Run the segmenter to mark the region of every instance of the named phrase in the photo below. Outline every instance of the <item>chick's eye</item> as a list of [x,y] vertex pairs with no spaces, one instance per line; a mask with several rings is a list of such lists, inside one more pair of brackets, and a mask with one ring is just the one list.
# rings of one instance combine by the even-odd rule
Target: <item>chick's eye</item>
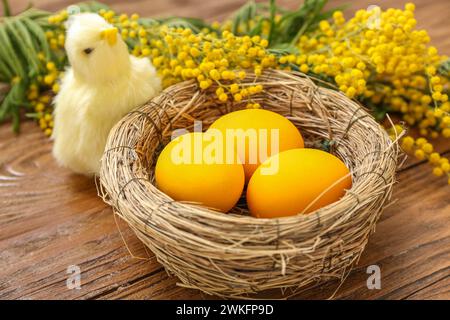
[[87,48],[83,50],[84,53],[88,55],[93,52],[94,49],[92,48]]

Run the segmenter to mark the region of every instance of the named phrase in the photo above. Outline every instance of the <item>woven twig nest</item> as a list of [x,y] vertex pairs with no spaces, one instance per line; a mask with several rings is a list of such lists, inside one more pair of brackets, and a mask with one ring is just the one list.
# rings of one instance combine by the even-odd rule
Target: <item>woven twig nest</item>
[[[264,91],[253,98],[263,107],[286,116],[301,130],[307,147],[326,148],[345,162],[351,170],[353,185],[340,200],[313,213],[275,219],[259,219],[249,216],[243,201],[228,214],[220,213],[196,205],[174,201],[155,186],[154,167],[160,151],[169,141],[173,130],[183,128],[193,129],[194,120],[202,120],[204,130],[218,117],[234,110],[245,108],[246,102],[218,103],[212,87],[208,92],[200,91],[196,83],[189,81],[172,86],[144,106],[128,114],[111,131],[102,161],[99,193],[120,217],[125,220],[168,272],[176,275],[184,287],[199,289],[206,293],[226,297],[247,297],[251,294],[269,289],[281,289],[283,298],[309,285],[334,278],[342,281],[359,258],[382,211],[390,198],[400,151],[397,144],[392,142],[381,126],[358,104],[338,92],[318,86],[303,74],[278,71],[268,71],[256,80],[264,86]],[[244,81],[249,85],[255,85],[255,78],[250,76]]]

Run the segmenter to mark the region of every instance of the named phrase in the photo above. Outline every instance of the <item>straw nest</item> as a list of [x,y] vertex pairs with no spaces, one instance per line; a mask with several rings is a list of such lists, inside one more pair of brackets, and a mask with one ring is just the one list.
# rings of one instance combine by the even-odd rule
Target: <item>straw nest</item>
[[[195,82],[189,81],[174,85],[137,110],[125,116],[110,133],[101,165],[99,194],[134,231],[138,237],[155,255],[168,272],[177,276],[181,286],[198,289],[206,293],[226,297],[242,298],[267,289],[281,289],[281,297],[287,297],[306,287],[325,280],[336,279],[341,283],[358,260],[383,209],[390,200],[400,150],[397,143],[393,143],[380,125],[358,104],[335,91],[318,86],[303,74],[278,71],[268,71],[256,80],[266,88],[253,99],[266,109],[282,114],[292,121],[301,131],[308,147],[325,148],[343,160],[351,170],[353,185],[340,200],[311,214],[274,219],[259,219],[250,217],[243,200],[227,215],[192,204],[174,201],[155,187],[154,167],[159,153],[169,141],[173,130],[183,128],[193,129],[195,120],[202,120],[204,130],[218,117],[234,110],[245,108],[246,102],[217,103],[212,88],[208,92],[200,91]],[[244,82],[250,85],[255,85],[255,77],[249,76]]]

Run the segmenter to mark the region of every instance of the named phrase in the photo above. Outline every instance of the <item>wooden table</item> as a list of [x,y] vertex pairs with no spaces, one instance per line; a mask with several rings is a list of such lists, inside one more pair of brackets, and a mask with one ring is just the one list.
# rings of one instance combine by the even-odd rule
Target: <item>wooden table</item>
[[[20,135],[12,135],[9,124],[2,124],[0,130],[0,299],[205,299],[210,297],[199,292],[178,287],[176,278],[169,277],[151,253],[147,251],[123,222],[115,221],[111,209],[98,198],[93,180],[78,176],[57,167],[51,155],[51,143],[33,122],[25,122]],[[411,160],[399,171],[394,196],[398,201],[386,209],[358,265],[334,297],[342,299],[450,299],[450,189],[444,179],[433,178],[428,163]],[[221,19],[242,4],[241,0],[214,1],[194,0],[185,1],[152,0],[110,1],[116,11],[137,12],[144,16],[167,14],[204,17],[210,19]],[[450,54],[450,37],[447,20],[450,13],[450,2],[446,0],[416,0],[419,26],[428,29],[436,47],[443,53]],[[328,283],[302,293],[296,298],[324,298],[330,296],[336,287],[336,283]],[[367,290],[367,266],[377,264],[381,269],[381,290]],[[66,285],[67,270],[70,265],[79,266],[81,271],[81,289],[69,290]],[[376,1],[366,0],[353,5],[349,12],[376,3],[385,8],[402,6],[404,1]],[[44,9],[53,10],[64,8],[70,1],[34,0],[35,5]],[[448,140],[436,143],[440,153],[450,157],[450,144]],[[29,0],[19,0],[12,4],[14,10],[25,7]],[[296,7],[296,1],[284,1],[289,7]],[[348,1],[332,1],[332,5]],[[124,239],[128,245],[130,252],[124,244]]]

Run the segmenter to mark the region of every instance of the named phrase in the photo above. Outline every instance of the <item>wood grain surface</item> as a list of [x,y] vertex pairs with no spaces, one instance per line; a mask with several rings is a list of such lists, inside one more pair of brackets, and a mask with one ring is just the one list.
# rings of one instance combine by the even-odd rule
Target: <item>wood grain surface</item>
[[[35,123],[28,121],[23,124],[21,135],[11,134],[10,124],[0,125],[0,299],[208,299],[213,298],[198,291],[177,287],[177,279],[168,275],[154,257],[137,239],[123,222],[115,220],[111,210],[97,196],[94,181],[59,168],[51,156],[51,143],[41,132]],[[428,163],[410,160],[399,172],[394,198],[398,200],[385,210],[359,263],[334,296],[338,299],[450,299],[450,189],[445,180],[432,177]],[[198,0],[145,0],[123,1],[105,1],[118,11],[139,13],[144,16],[177,15],[202,17],[210,20],[221,19],[243,4],[241,0],[210,1]],[[418,0],[416,12],[419,27],[427,29],[434,43],[442,53],[450,54],[450,34],[448,24],[450,13],[450,0]],[[319,299],[331,296],[338,284],[331,282],[307,289],[293,298],[301,299]],[[368,266],[374,264],[381,267],[381,290],[368,290],[366,284]],[[346,15],[374,4],[384,7],[402,7],[406,1],[373,1],[366,0],[353,3]],[[81,268],[81,289],[67,289],[67,268],[73,264]],[[61,9],[72,2],[64,0],[34,0],[35,6],[49,10]],[[448,140],[436,141],[438,152],[450,157],[450,144]],[[26,7],[29,0],[12,1],[12,8],[16,12]],[[298,6],[298,1],[279,1],[291,8]],[[347,2],[340,1],[330,1],[330,6]],[[270,293],[262,296],[270,297]]]

